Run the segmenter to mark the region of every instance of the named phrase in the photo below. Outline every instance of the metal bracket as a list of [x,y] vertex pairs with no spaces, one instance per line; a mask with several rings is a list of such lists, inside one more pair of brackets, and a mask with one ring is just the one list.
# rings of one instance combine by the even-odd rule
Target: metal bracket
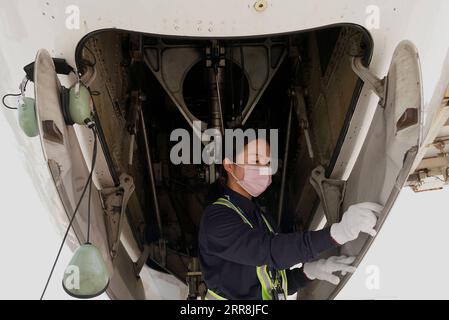
[[312,171],[310,179],[311,184],[317,193],[321,201],[323,208],[327,221],[328,226],[332,224],[340,221],[340,208],[343,201],[346,187],[346,181],[333,179],[328,179],[324,177],[325,170],[321,165]]
[[262,44],[247,44],[240,47],[232,47],[232,61],[238,65],[243,71],[248,80],[249,88],[248,99],[244,108],[241,113],[233,123],[231,123],[231,127],[242,126],[246,123],[252,112],[268,86],[287,55],[288,50],[286,44],[281,42],[277,42],[270,38]]
[[366,67],[364,66],[362,61],[362,57],[351,57],[351,66],[354,72],[363,80],[365,85],[366,85],[380,98],[379,103],[383,108],[385,104],[386,94],[386,77],[380,79],[375,75]]
[[441,153],[435,156],[423,159],[414,173],[409,176],[407,183],[414,190],[412,191],[418,192],[442,189],[445,185],[449,184],[449,153]]
[[186,275],[186,281],[188,289],[188,295],[187,300],[195,300],[199,297],[204,297],[206,293],[207,289],[205,284],[202,279],[202,273],[199,266],[198,258],[194,257],[193,256],[188,266],[188,271]]
[[[207,124],[196,118],[189,110],[184,100],[182,87],[186,76],[195,64],[210,57],[209,52],[204,50],[204,44],[192,44],[187,42],[183,44],[169,44],[159,39],[157,43],[142,45],[144,61],[188,123],[193,127],[194,121],[201,121],[201,131],[207,128]],[[240,126],[245,124],[262,95],[287,55],[287,43],[269,38],[263,43],[240,43],[235,46],[229,46],[227,52],[222,46],[217,53],[222,65],[225,58],[238,65],[242,70],[248,80],[249,89],[248,100],[240,116],[230,123],[230,127]],[[216,42],[212,47],[208,46],[205,50],[213,50],[218,47]]]
[[135,188],[132,177],[124,173],[119,176],[120,184],[118,187],[106,188],[101,191],[104,202],[105,221],[110,253],[112,258],[116,256],[120,240],[120,235],[122,230],[123,222],[126,217],[126,210],[128,201]]
[[147,260],[150,255],[151,251],[151,246],[146,244],[144,245],[144,249],[139,258],[134,264],[134,273],[136,277],[139,277],[141,271]]
[[226,62],[225,61],[225,47],[220,45],[220,43],[216,40],[212,40],[210,46],[206,47],[206,67],[210,67],[214,68],[219,67],[225,67]]
[[[188,72],[193,66],[204,58],[203,48],[198,46],[190,45],[173,45],[167,44],[160,39],[156,44],[143,46],[143,60],[157,79],[180,112],[193,129],[194,122],[199,122],[201,127],[201,131],[207,128],[207,124],[201,121],[191,113],[186,104],[183,95],[183,86],[184,80]],[[201,140],[201,134],[197,137]],[[198,133],[194,131],[196,135]]]
[[[156,245],[155,243],[151,244],[145,244],[144,249],[139,258],[134,264],[134,272],[136,277],[138,277],[142,269],[149,257],[161,267],[166,269],[167,265],[167,257],[166,244],[166,240],[160,239],[157,246],[158,250],[157,249],[157,254],[155,253]],[[156,257],[158,255],[159,259]]]

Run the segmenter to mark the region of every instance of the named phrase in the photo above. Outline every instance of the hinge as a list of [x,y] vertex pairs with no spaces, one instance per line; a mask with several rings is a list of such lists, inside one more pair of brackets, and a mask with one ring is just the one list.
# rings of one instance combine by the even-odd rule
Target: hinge
[[418,169],[414,173],[409,176],[407,183],[415,192],[419,192],[435,190],[441,189],[449,183],[449,154],[445,153],[441,153],[441,154],[431,157],[423,159],[420,164]]
[[101,192],[104,204],[105,222],[107,234],[110,253],[112,258],[116,256],[120,240],[120,235],[122,230],[123,222],[126,217],[126,209],[128,201],[135,188],[132,177],[126,174],[121,174],[119,179],[120,181],[120,185],[116,187],[104,188]]
[[321,166],[319,166],[313,170],[311,174],[310,181],[311,185],[313,186],[319,197],[326,217],[328,226],[332,224],[340,221],[340,208],[343,201],[346,187],[346,181],[333,179],[327,179],[324,174],[326,170]]

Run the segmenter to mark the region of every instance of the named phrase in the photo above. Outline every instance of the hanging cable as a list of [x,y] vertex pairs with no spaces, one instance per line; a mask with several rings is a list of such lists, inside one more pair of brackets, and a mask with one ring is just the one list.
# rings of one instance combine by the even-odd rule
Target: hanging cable
[[86,242],[89,243],[90,243],[90,214],[91,198],[92,180],[91,178],[89,183],[88,200],[88,217],[87,222],[88,226],[87,231],[87,238]]
[[[53,264],[45,286],[41,295],[40,300],[42,300],[44,296],[54,271],[56,265],[59,259],[64,244],[69,232],[85,194],[88,187],[91,183],[93,173],[96,160],[97,152],[97,134],[94,122],[90,120],[85,124],[92,130],[94,137],[94,142],[92,158],[91,169],[85,185],[83,188],[80,198],[76,206],[60,246],[57,255]],[[90,207],[88,204],[88,224],[90,224]],[[89,236],[89,232],[90,226],[88,226],[88,238]]]
[[12,107],[8,105],[5,101],[6,98],[10,97],[14,96],[12,97],[17,97],[22,95],[22,93],[18,93],[16,94],[8,93],[10,94],[5,94],[2,99],[2,102],[5,107],[9,109],[14,110],[19,109],[16,107]]
[[[91,197],[92,181],[92,177],[91,177],[89,182],[88,207],[88,220],[87,225],[88,223],[87,236],[87,243],[89,243],[90,239],[90,228],[91,208]],[[94,147],[92,164],[91,169],[92,173],[95,165],[97,148],[97,141],[96,132],[94,126],[92,126],[92,130],[94,134]]]
[[6,103],[5,99],[9,97],[18,97],[22,95],[24,95],[25,89],[26,91],[26,86],[29,80],[27,78],[26,81],[21,84],[20,88],[21,92],[19,93],[11,93],[5,94],[2,98],[2,103],[4,106],[5,107],[11,110],[15,110],[19,108],[16,107],[12,107]]
[[[88,220],[87,225],[88,223],[87,236],[87,243],[91,242],[90,241],[90,228],[91,208],[91,197],[92,181],[92,177],[91,177],[89,182],[88,207],[88,211],[87,209],[88,215]],[[95,129],[94,123],[92,121],[91,124],[91,128],[93,132],[94,136],[94,148],[92,158],[93,156],[92,162],[91,171],[92,173],[95,165],[97,149],[97,135]]]

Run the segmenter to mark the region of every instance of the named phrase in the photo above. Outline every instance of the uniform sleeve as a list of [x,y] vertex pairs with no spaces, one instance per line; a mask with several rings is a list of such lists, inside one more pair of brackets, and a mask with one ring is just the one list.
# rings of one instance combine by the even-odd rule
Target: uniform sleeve
[[232,209],[218,205],[212,205],[207,208],[203,217],[202,226],[207,239],[206,244],[207,252],[227,260],[241,264],[256,266],[266,265],[278,269],[287,269],[294,265],[312,260],[317,257],[321,252],[336,246],[335,242],[331,240],[329,228],[317,231],[272,234],[256,228],[252,228],[241,219]]
[[309,280],[306,276],[303,271],[303,270],[302,266],[301,268],[288,269],[286,270],[286,274],[288,286],[288,295],[291,295],[295,293],[301,288],[305,287],[311,280]]

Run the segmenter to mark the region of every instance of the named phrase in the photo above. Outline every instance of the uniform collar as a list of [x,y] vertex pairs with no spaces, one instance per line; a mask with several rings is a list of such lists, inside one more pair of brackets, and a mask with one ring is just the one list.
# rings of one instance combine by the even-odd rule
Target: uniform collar
[[249,214],[253,212],[257,207],[254,201],[249,199],[237,192],[231,189],[226,185],[224,185],[224,194],[229,196],[232,203],[237,206],[241,209],[247,214]]

